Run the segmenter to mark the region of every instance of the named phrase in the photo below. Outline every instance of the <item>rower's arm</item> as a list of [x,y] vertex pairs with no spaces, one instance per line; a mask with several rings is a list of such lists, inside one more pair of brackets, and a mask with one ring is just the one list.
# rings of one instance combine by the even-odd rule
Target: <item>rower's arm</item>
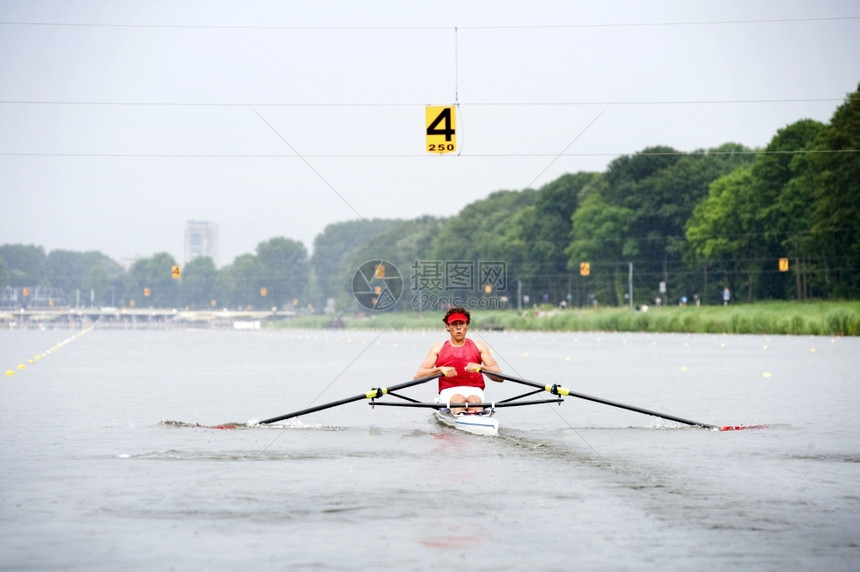
[[440,374],[450,377],[456,374],[456,368],[444,366],[435,366],[443,343],[437,343],[432,346],[424,360],[421,364],[413,379],[417,379],[429,376]]
[[[478,341],[476,344],[480,352],[481,360],[482,360],[481,369],[489,369],[495,371],[502,372],[498,365],[491,352],[485,343]],[[503,378],[502,378],[485,373],[485,375],[495,382],[504,382]]]

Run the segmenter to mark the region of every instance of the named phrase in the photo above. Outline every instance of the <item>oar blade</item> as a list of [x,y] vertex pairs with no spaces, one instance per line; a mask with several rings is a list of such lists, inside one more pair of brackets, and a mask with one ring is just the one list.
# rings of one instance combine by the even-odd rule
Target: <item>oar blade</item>
[[720,431],[736,431],[752,429],[764,429],[769,427],[765,424],[758,424],[756,425],[731,425],[721,426],[717,428]]

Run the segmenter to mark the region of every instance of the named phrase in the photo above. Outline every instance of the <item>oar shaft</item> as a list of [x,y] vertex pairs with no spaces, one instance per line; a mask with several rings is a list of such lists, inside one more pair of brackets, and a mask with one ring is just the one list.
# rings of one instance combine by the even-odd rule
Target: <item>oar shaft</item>
[[607,405],[636,412],[658,417],[688,425],[695,426],[700,426],[706,428],[716,428],[716,426],[711,425],[651,410],[617,402],[593,396],[572,392],[566,393],[566,395]]
[[511,381],[525,385],[541,388],[551,393],[574,397],[599,403],[644,414],[658,417],[684,424],[713,429],[717,428],[716,426],[686,419],[679,417],[606,399],[575,392],[558,385],[548,385],[489,370],[482,369],[481,371],[489,375],[493,375]]
[[315,412],[356,401],[366,398],[365,394],[363,394],[312,407],[260,421],[259,424],[268,424],[284,420]]
[[442,374],[435,374],[435,375],[424,377],[388,387],[381,387],[372,389],[366,393],[346,398],[336,401],[312,407],[264,420],[258,422],[261,424],[268,424],[297,417],[303,415],[346,404],[364,399],[373,399],[382,396],[389,392],[424,383],[442,376]]

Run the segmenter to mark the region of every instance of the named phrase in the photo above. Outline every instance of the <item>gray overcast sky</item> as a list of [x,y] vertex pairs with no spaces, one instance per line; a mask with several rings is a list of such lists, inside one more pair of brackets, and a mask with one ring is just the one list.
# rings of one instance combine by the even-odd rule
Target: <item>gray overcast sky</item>
[[[182,264],[185,220],[210,220],[220,225],[221,267],[276,235],[299,240],[311,250],[314,237],[332,222],[383,217],[447,216],[498,189],[536,188],[570,171],[603,171],[614,158],[660,144],[686,152],[731,142],[763,147],[778,129],[805,117],[825,122],[860,81],[860,5],[854,0],[574,1],[268,1],[76,1],[2,0],[0,14],[0,243],[39,244],[47,249],[99,250],[118,260],[168,251]],[[458,104],[458,155],[436,156],[424,153],[424,106]]]

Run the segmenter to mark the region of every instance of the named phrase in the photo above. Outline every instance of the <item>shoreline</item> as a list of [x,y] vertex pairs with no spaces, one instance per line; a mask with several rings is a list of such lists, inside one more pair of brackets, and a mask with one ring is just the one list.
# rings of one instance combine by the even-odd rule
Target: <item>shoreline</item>
[[[633,311],[626,308],[566,309],[550,306],[534,307],[526,311],[506,310],[473,310],[471,326],[474,330],[499,331],[613,332],[802,335],[860,336],[860,301],[844,302],[766,302],[720,306],[683,306],[643,308]],[[396,330],[445,331],[441,319],[443,311],[419,312],[415,311],[371,313],[287,315],[283,313],[243,311],[224,313],[167,310],[147,310],[152,316],[90,316],[62,313],[34,316],[27,320],[14,321],[17,316],[10,316],[3,329],[82,329],[88,327],[99,329],[215,329],[260,330],[295,329],[336,331],[392,329]]]
[[[679,333],[825,335],[852,336],[860,335],[860,302],[763,302],[765,303],[712,306],[660,307],[631,311],[627,308],[561,309],[552,307],[536,308],[519,313],[515,310],[477,310],[472,313],[472,328],[481,330],[524,331],[610,331]],[[399,312],[334,316],[301,316],[285,322],[265,324],[267,328],[289,328],[345,330],[370,329],[443,330],[440,312]]]

